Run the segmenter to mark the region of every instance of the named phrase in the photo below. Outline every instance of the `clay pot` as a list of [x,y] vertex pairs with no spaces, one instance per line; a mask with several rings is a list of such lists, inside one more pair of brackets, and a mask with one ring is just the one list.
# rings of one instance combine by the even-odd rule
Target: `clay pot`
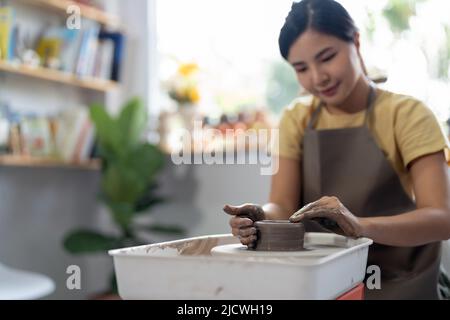
[[262,251],[298,251],[303,250],[304,237],[305,231],[304,225],[301,223],[292,223],[286,220],[263,220],[261,221],[257,221],[254,225],[257,231],[257,240],[253,250]]

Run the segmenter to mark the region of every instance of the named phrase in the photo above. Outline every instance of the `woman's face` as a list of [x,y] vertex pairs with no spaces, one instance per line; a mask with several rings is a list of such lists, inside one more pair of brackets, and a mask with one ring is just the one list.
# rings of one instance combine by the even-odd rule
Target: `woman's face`
[[358,79],[363,74],[357,48],[359,46],[357,35],[354,42],[348,43],[336,37],[322,33],[309,29],[302,34],[293,44],[290,49],[288,57],[289,63],[295,68],[297,76],[299,82],[307,91],[323,100],[326,104],[339,105],[344,102],[355,86]]

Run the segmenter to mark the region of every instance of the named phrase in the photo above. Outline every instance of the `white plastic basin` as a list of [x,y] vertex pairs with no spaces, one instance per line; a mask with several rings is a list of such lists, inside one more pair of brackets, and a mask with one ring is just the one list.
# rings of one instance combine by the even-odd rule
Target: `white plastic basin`
[[237,255],[219,254],[211,255],[211,249],[217,246],[240,243],[230,234],[205,236],[108,251],[113,258],[120,296],[124,299],[257,299],[265,300],[286,299],[334,299],[361,283],[365,277],[368,249],[373,240],[365,238],[353,239],[333,234],[317,233],[305,233],[305,246],[309,251],[295,254],[245,253]]

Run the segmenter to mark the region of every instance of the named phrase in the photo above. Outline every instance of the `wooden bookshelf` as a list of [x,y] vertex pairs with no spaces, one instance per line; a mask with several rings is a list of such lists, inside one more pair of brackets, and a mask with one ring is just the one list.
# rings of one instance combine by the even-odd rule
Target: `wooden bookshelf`
[[96,21],[106,26],[117,28],[121,27],[119,17],[105,12],[100,9],[84,4],[69,0],[19,0],[32,5],[48,8],[58,11],[63,14],[67,14],[67,8],[72,5],[75,5],[79,7],[81,12],[81,16],[88,19]]
[[101,167],[101,161],[98,159],[94,159],[87,161],[77,163],[73,162],[68,162],[56,159],[50,158],[31,157],[12,155],[0,155],[0,166],[6,166],[29,167],[50,167],[69,168],[76,169],[95,170],[99,170]]
[[81,78],[73,74],[51,69],[40,67],[32,67],[24,65],[19,65],[8,63],[4,61],[0,61],[0,72],[5,72],[50,81],[62,83],[68,85],[80,87],[82,88],[105,92],[118,89],[119,84],[114,81],[89,77]]

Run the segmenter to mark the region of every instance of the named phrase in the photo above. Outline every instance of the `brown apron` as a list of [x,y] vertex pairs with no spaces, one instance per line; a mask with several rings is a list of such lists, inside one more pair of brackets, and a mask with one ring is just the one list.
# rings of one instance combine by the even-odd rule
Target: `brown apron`
[[[323,103],[314,111],[303,138],[302,191],[301,206],[317,200],[323,196],[335,196],[355,215],[359,217],[390,216],[417,209],[415,204],[404,190],[398,176],[373,138],[368,127],[368,118],[373,108],[376,94],[372,84],[363,127],[317,130],[313,128],[321,110]],[[374,243],[369,249],[368,265],[379,265],[381,272],[381,290],[375,289],[369,290],[366,285],[366,299],[437,299],[437,285],[440,261],[440,242],[414,247],[393,247]],[[311,231],[315,231],[313,222],[307,222],[305,227]]]

